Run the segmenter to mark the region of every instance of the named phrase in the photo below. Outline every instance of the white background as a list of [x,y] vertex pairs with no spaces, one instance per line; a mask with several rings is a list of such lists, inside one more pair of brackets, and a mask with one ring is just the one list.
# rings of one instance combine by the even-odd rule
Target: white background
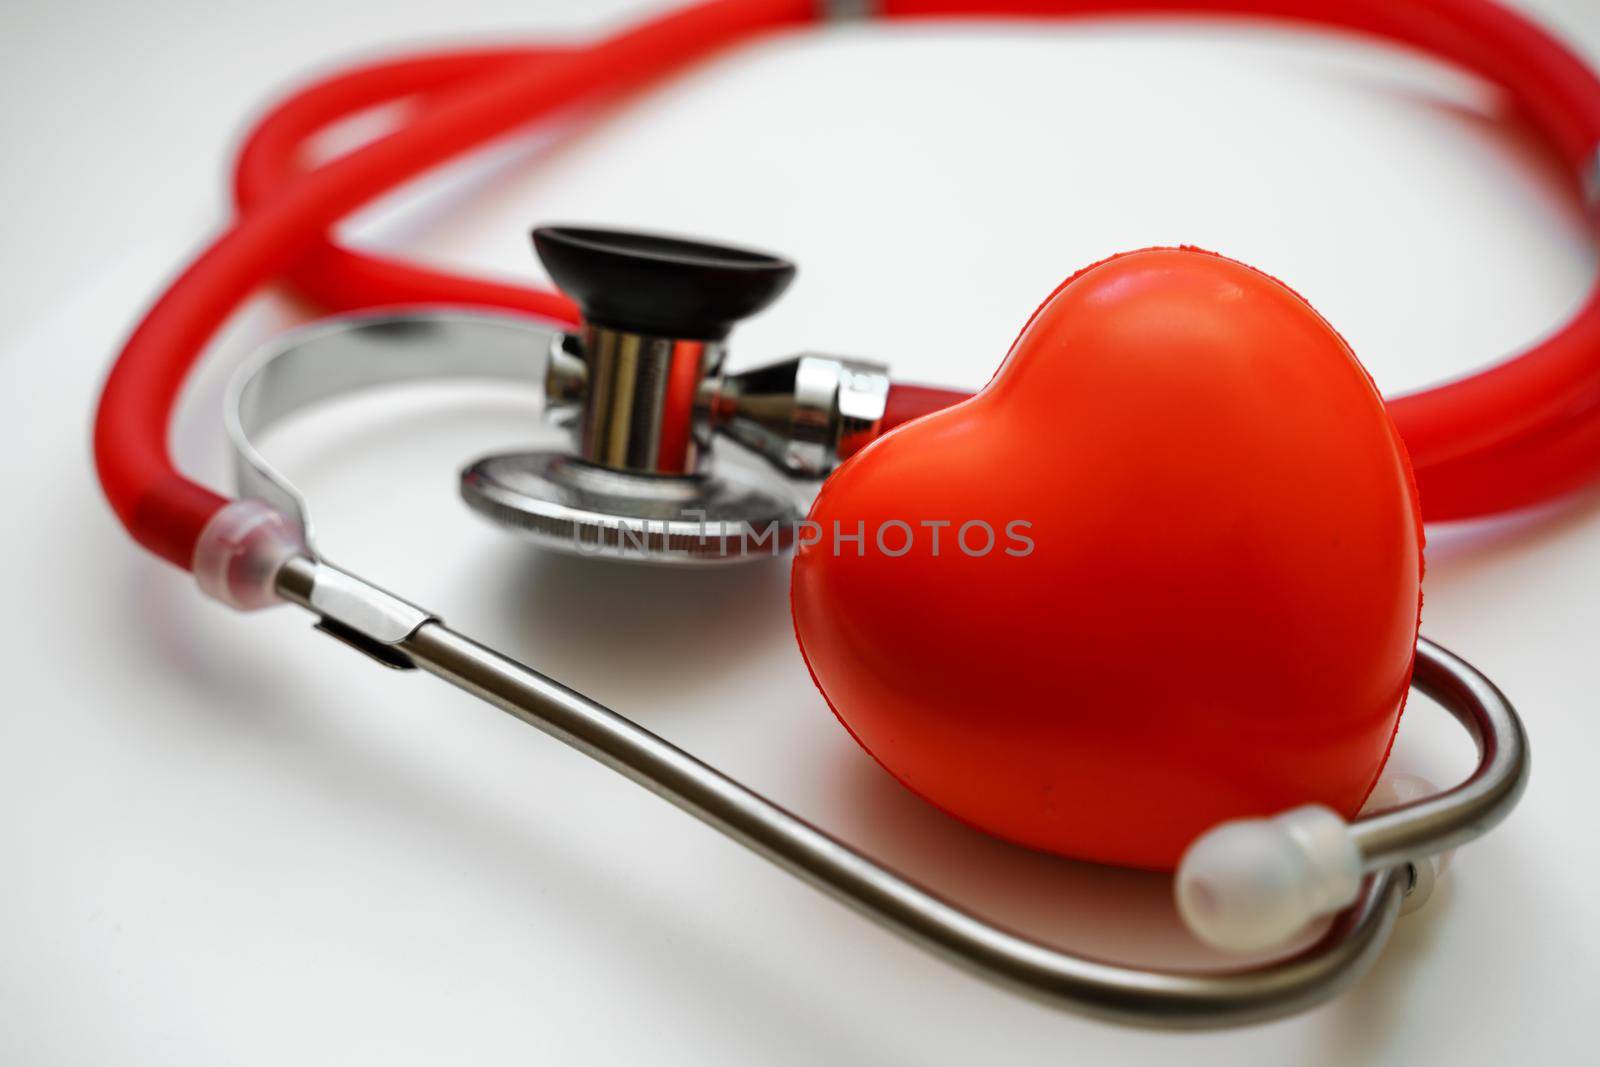
[[[427,678],[386,673],[311,631],[299,611],[240,617],[199,598],[184,575],[135,551],[104,508],[87,464],[90,407],[110,355],[164,279],[227,217],[226,158],[250,114],[291,83],[339,61],[437,40],[583,38],[646,12],[651,4],[519,0],[112,4],[70,0],[0,10],[0,343],[4,590],[0,682],[0,1064],[563,1063],[1588,1063],[1600,959],[1594,814],[1600,799],[1600,494],[1495,524],[1431,532],[1425,630],[1491,673],[1525,710],[1537,755],[1527,802],[1501,831],[1467,850],[1427,911],[1406,920],[1373,973],[1341,1001],[1296,1020],[1216,1036],[1149,1035],[1055,1014],[987,987],[893,940],[607,771]],[[803,264],[792,294],[737,336],[740,364],[806,346],[875,355],[908,379],[980,385],[1035,302],[1075,268],[1119,249],[1187,241],[1230,253],[1286,279],[1343,330],[1388,392],[1485,365],[1553,327],[1578,303],[1596,264],[1569,181],[1481,86],[1412,57],[1345,39],[1209,23],[1108,22],[1062,27],[847,27],[764,41],[721,58],[555,145],[506,147],[358,220],[352,237],[456,266],[533,279],[524,228],[538,219],[638,224],[779,248]],[[454,472],[463,459],[535,436],[526,396],[416,391],[305,420],[273,447],[313,500],[329,554],[593,695],[952,896],[1072,948],[1146,962],[1196,962],[1170,908],[1168,881],[1031,855],[952,824],[889,782],[838,728],[806,677],[787,622],[782,566],[687,576],[544,558],[500,536],[455,501]],[[177,447],[184,466],[217,482],[224,472],[217,403],[228,367],[296,310],[267,296],[227,332],[182,413]],[[1466,746],[1419,700],[1402,729],[1395,765],[1447,779],[1467,766]],[[1531,4],[1590,55],[1600,54],[1600,17],[1591,0]]]

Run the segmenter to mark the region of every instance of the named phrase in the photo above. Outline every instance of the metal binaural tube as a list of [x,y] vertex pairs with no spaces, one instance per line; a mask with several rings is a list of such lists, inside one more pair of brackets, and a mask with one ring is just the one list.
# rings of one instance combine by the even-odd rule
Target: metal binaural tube
[[1051,1005],[1111,1020],[1177,1029],[1230,1026],[1288,1015],[1330,998],[1351,984],[1379,953],[1397,915],[1405,886],[1393,871],[1369,878],[1362,894],[1315,946],[1286,960],[1259,967],[1214,973],[1163,972],[1124,966],[1055,949],[992,924],[898,875],[614,712],[436,622],[428,622],[399,646],[417,666],[478,696],[622,773],[886,928],[973,973]]
[[1465,781],[1442,793],[1354,820],[1349,833],[1362,858],[1365,871],[1391,867],[1458,847],[1486,833],[1512,810],[1525,789],[1531,764],[1525,730],[1508,700],[1488,678],[1457,656],[1424,637],[1419,637],[1412,684],[1442,705],[1472,736],[1479,753],[1479,764]]
[[[910,881],[771,802],[642,727],[538,672],[453,631],[434,617],[333,568],[306,557],[294,557],[280,569],[276,586],[282,595],[338,624],[344,639],[392,664],[415,666],[466,690],[621,773],[884,927],[965,970],[1049,1005],[1120,1022],[1171,1029],[1219,1028],[1282,1017],[1326,1001],[1352,984],[1378,955],[1392,928],[1410,881],[1403,865],[1418,856],[1454,847],[1481,834],[1506,814],[1519,797],[1527,770],[1525,743],[1514,710],[1490,683],[1463,661],[1426,640],[1418,643],[1417,685],[1441,702],[1480,738],[1480,767],[1465,783],[1427,800],[1358,820],[1352,825],[1367,864],[1394,863],[1367,875],[1357,894],[1316,944],[1286,959],[1230,971],[1190,973],[1134,968],[1063,951],[995,925]],[[350,638],[353,631],[378,646],[369,649]],[[320,595],[326,578],[337,595]]]

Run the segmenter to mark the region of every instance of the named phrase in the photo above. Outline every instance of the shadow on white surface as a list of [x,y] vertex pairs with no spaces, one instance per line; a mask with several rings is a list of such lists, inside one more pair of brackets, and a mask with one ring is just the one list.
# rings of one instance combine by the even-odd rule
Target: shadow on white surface
[[723,683],[774,650],[794,642],[787,604],[788,557],[732,565],[697,568],[654,567],[631,562],[581,558],[536,549],[508,537],[505,550],[482,564],[505,575],[501,617],[494,629],[511,633],[512,653],[531,658],[529,662],[562,665],[604,661],[616,688],[609,685],[610,698],[647,723],[664,697],[689,697]]
[[[897,1062],[894,1037],[803,1010],[815,991],[784,982],[784,970],[712,937],[698,937],[717,917],[666,907],[641,885],[606,878],[590,854],[545,831],[547,818],[581,818],[544,799],[515,817],[454,786],[469,771],[458,766],[423,767],[340,727],[336,699],[311,679],[295,678],[260,659],[216,654],[180,600],[189,590],[167,580],[148,580],[121,603],[132,633],[148,653],[202,700],[166,711],[166,728],[198,734],[203,745],[224,734],[247,744],[304,787],[399,826],[422,864],[450,867],[526,898],[528,909],[554,910],[593,951],[659,982],[661,996],[699,1011],[708,1003],[774,1029],[802,1027],[810,1048],[833,1049],[842,1062]],[[854,817],[829,830],[952,899],[1003,925],[1076,952],[1147,966],[1218,967],[1241,961],[1211,953],[1188,938],[1174,913],[1168,876],[1070,861],[1009,845],[952,820],[911,794],[853,748],[824,785]],[[698,591],[708,575],[541,556],[529,561],[521,582],[548,596],[519,599],[531,629],[542,634],[532,616],[562,610],[567,638],[584,646],[597,635],[615,634],[626,642],[674,628],[670,612],[642,612],[618,635],[612,612],[636,601],[669,603],[683,581]],[[1404,995],[1417,979],[1416,959],[1429,953],[1453,894],[1447,879],[1424,913],[1401,921],[1393,941],[1363,983],[1335,1006],[1323,1025],[1328,1039],[1307,1051],[1307,1063],[1349,1064],[1377,1056],[1403,1015]],[[709,607],[728,602],[728,632],[745,635],[773,613],[765,595],[751,595],[751,579],[769,586],[781,566],[711,572]],[[678,675],[715,667],[716,658],[684,659],[687,649],[738,646],[737,637],[722,644],[689,642],[651,652],[675,661]],[[562,583],[573,583],[589,596],[590,608],[573,614]],[[562,654],[545,636],[539,638],[550,657]]]
[[[1593,527],[1600,516],[1600,487],[1575,493],[1554,503],[1491,518],[1433,525],[1429,527],[1426,553],[1429,582],[1454,586],[1480,567],[1494,567],[1504,562],[1505,557],[1527,553],[1544,543],[1577,534]],[[1425,581],[1425,594],[1430,591]]]
[[[486,796],[460,788],[472,771],[455,764],[423,766],[408,761],[374,732],[352,733],[343,728],[341,710],[349,705],[312,678],[296,676],[264,658],[232,656],[212,646],[191,607],[189,589],[145,568],[136,595],[121,601],[131,640],[143,645],[150,661],[180,680],[196,699],[163,707],[161,729],[190,736],[196,746],[245,745],[286,779],[342,809],[355,810],[400,832],[420,864],[497,884],[506,896],[522,898],[530,912],[553,913],[591,953],[645,978],[660,999],[691,1013],[714,1007],[719,1016],[757,1022],[775,1036],[788,1032],[836,1062],[900,1062],[893,1035],[853,1027],[848,1020],[802,1008],[815,993],[789,979],[786,971],[718,936],[716,914],[678,912],[653,895],[645,882],[614,879],[593,862],[593,853],[550,831],[550,820],[582,820],[560,796],[535,795],[510,815]],[[548,981],[545,961],[531,956],[524,962],[529,982]],[[433,684],[430,679],[377,671],[376,678]],[[384,703],[382,682],[368,692],[372,703]],[[633,788],[618,778],[608,784],[619,791]],[[630,843],[617,840],[612,846],[626,852]]]

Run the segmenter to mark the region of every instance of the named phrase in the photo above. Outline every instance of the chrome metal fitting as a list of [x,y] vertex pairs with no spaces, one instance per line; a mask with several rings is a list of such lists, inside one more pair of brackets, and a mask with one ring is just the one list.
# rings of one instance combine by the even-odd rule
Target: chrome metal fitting
[[890,383],[887,365],[875,361],[810,352],[732,375],[722,374],[725,344],[646,337],[586,326],[581,334],[560,334],[552,339],[545,380],[546,416],[573,426],[576,458],[622,473],[676,475],[704,473],[709,467],[712,436],[719,433],[746,447],[792,478],[821,478],[880,435]]
[[585,322],[577,346],[580,371],[570,366],[570,343],[564,345],[558,384],[566,397],[581,389],[575,442],[578,458],[615,471],[653,475],[689,475],[703,472],[708,463],[712,421],[711,405],[721,379],[726,347],[722,341],[643,334]]
[[789,546],[800,511],[790,487],[716,460],[712,444],[719,433],[754,452],[791,479],[820,479],[880,434],[890,386],[886,366],[870,361],[809,353],[735,375],[724,374],[728,335],[736,322],[773,302],[794,278],[794,264],[771,254],[672,237],[575,227],[548,227],[534,231],[534,245],[554,281],[581,306],[580,328],[551,338],[544,379],[547,415],[572,429],[572,454],[544,451],[489,456],[463,471],[460,491],[469,505],[490,519],[547,547],[573,552],[681,563],[711,562],[774,554]]
[[717,396],[715,429],[760,455],[791,476],[819,479],[880,435],[890,382],[886,365],[872,361],[812,353],[805,354],[728,377]]
[[576,333],[556,332],[550,336],[544,381],[545,415],[555,421],[567,421],[576,418],[582,406],[588,382],[587,366],[582,355],[582,340]]

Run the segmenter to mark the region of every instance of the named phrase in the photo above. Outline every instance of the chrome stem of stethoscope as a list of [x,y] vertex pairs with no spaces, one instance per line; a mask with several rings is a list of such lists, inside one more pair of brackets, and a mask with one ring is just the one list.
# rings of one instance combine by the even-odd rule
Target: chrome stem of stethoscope
[[420,668],[508,712],[642,785],[876,922],[968,971],[1054,1006],[1121,1022],[1170,1028],[1216,1028],[1281,1017],[1321,1003],[1348,987],[1371,964],[1385,943],[1412,879],[1407,865],[1480,836],[1511,811],[1527,779],[1525,738],[1515,712],[1495,687],[1467,663],[1423,638],[1418,644],[1415,684],[1464,724],[1479,744],[1479,766],[1464,783],[1433,797],[1351,822],[1365,877],[1358,892],[1315,945],[1287,959],[1231,971],[1184,973],[1129,967],[1066,952],[997,926],[900,876],[608,708],[453,630],[431,615],[307,555],[291,555],[278,566],[274,585],[281,596],[318,614],[321,625],[394,666]]
[[735,374],[726,373],[727,337],[734,323],[775,301],[796,274],[792,262],[771,254],[677,238],[580,227],[541,227],[533,232],[534,245],[551,276],[583,309],[578,330],[551,338],[544,384],[547,415],[571,429],[571,449],[506,452],[477,460],[461,474],[463,500],[487,518],[547,548],[667,563],[733,563],[757,551],[788,548],[801,513],[788,487],[742,476],[713,456],[716,438],[730,438],[792,479],[818,479],[879,435],[890,385],[886,366],[874,361],[809,353]]

